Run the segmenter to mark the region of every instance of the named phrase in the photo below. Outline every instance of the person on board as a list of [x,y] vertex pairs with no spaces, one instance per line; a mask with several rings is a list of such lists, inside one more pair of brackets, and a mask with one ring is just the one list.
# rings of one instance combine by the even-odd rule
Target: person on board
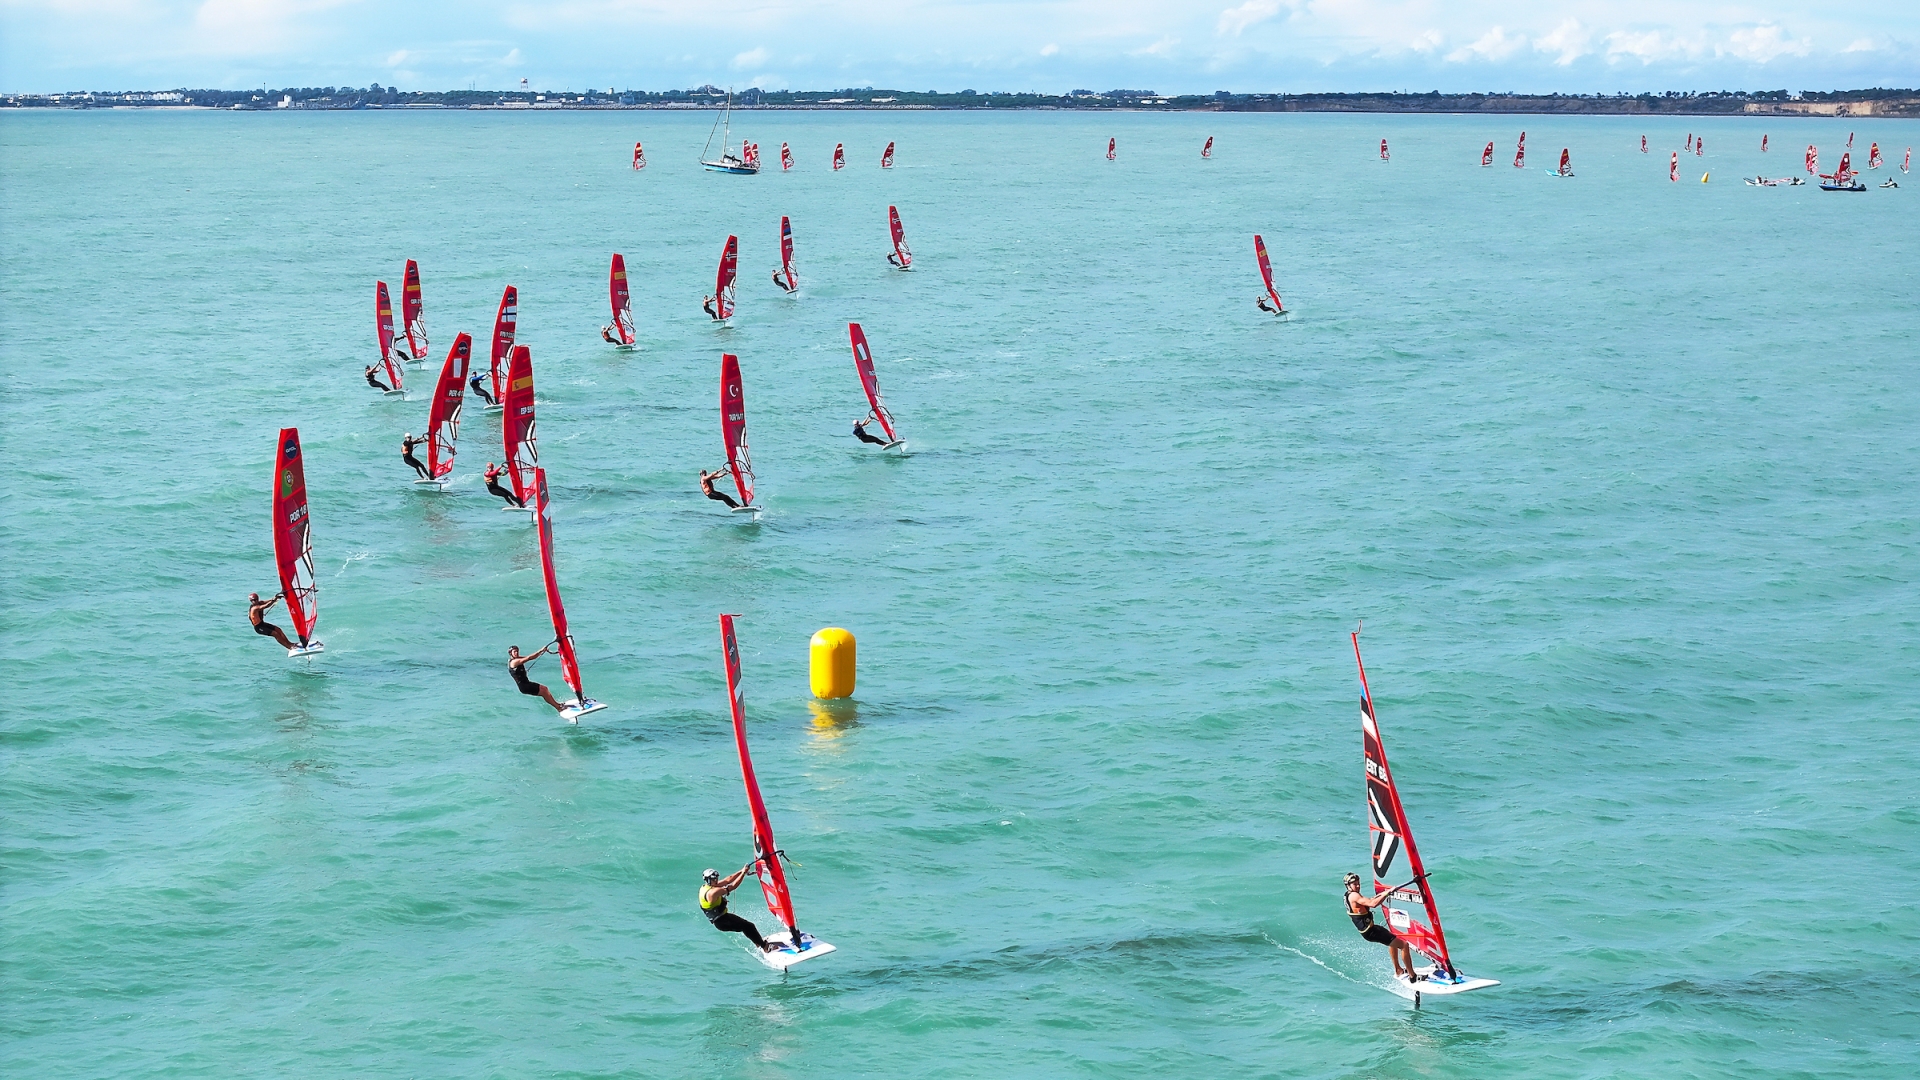
[[755,923],[727,911],[727,896],[740,886],[751,868],[751,864],[724,879],[720,878],[717,871],[711,868],[704,870],[698,896],[701,911],[715,928],[723,932],[737,932],[742,934],[763,952],[778,947],[777,943],[768,942],[762,937]]
[[735,499],[723,492],[715,489],[713,483],[715,479],[726,475],[727,471],[724,467],[710,472],[700,472],[700,487],[704,495],[710,499],[724,502],[731,508],[738,508],[739,504]]
[[489,373],[477,370],[471,374],[468,385],[471,390],[477,395],[489,406],[496,404],[485,385],[485,379]]
[[272,637],[284,648],[291,650],[296,647],[279,627],[264,620],[264,614],[284,597],[284,593],[278,593],[271,599],[263,601],[258,593],[249,593],[249,619],[256,634]]
[[887,255],[887,261],[897,267],[904,267],[904,263],[901,260],[897,250]]
[[548,687],[543,684],[532,682],[525,671],[526,666],[553,648],[552,643],[533,654],[521,657],[517,646],[509,646],[507,667],[520,693],[531,696],[539,696],[558,712],[564,711],[564,706],[554,698]]
[[622,344],[611,335],[612,325],[602,326],[601,332],[603,339],[606,343],[617,345]]
[[502,478],[507,476],[506,470],[489,461],[484,474],[485,484],[488,492],[505,500],[513,507],[524,508],[526,503],[501,483]]
[[1415,969],[1410,946],[1386,927],[1374,923],[1374,910],[1389,899],[1391,892],[1383,892],[1369,899],[1361,895],[1361,879],[1357,874],[1347,873],[1344,878],[1347,912],[1363,939],[1388,946],[1396,977],[1405,974],[1414,981],[1420,978]]
[[716,321],[720,321],[721,317],[718,313],[716,306],[716,302],[717,298],[709,296],[703,299],[703,309],[710,317]]
[[1257,306],[1262,310],[1270,313],[1279,314],[1284,313],[1284,309],[1273,305],[1269,303],[1270,297],[1263,295],[1257,299]]
[[368,365],[365,370],[365,377],[368,384],[374,388],[389,393],[392,389],[385,384],[377,377],[378,365]]
[[789,281],[785,274],[784,269],[776,269],[772,275],[773,282],[784,291],[789,292],[795,291],[794,286]]
[[888,444],[885,440],[875,436],[866,431],[866,425],[874,421],[874,417],[871,414],[854,422],[853,427],[853,434],[860,442],[884,446]]
[[403,461],[414,469],[422,479],[432,479],[431,474],[425,465],[413,456],[414,448],[428,442],[425,437],[416,439],[411,433],[406,433],[403,439]]

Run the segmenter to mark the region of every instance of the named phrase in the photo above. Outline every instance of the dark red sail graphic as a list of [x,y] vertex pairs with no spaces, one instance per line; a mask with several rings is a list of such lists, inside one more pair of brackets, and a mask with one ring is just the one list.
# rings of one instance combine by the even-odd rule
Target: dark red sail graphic
[[554,566],[553,535],[545,469],[534,469],[534,482],[540,553],[545,591],[564,680],[578,701],[586,701],[573,640],[570,634]]
[[504,450],[512,491],[523,504],[533,501],[538,460],[535,436],[535,417],[534,381],[529,348],[523,345],[514,347],[508,364],[504,395],[500,400],[504,406],[503,418]]
[[509,356],[513,347],[517,322],[517,289],[509,284],[504,290],[497,312],[490,347],[489,369],[492,395],[496,404],[502,404]]
[[416,261],[409,259],[406,264],[403,285],[402,312],[405,335],[411,357],[417,361],[427,358],[429,348],[426,327],[423,314],[423,303],[420,273]]
[[742,506],[752,505],[754,479],[747,440],[743,390],[738,359],[734,354],[723,354],[720,387],[720,416],[729,467],[735,480]]
[[905,239],[903,227],[897,209],[889,205],[889,224],[894,253],[892,260],[897,267],[904,270],[911,266],[912,256]]
[[301,647],[307,647],[317,621],[317,594],[311,549],[310,520],[301,448],[297,428],[281,428],[278,439],[272,495],[274,528],[273,541],[276,565],[289,616],[294,626]]
[[613,253],[609,281],[610,297],[615,335],[622,344],[632,345],[636,339],[632,315],[627,273],[623,257],[620,253]]
[[376,311],[377,333],[381,347],[382,361],[392,389],[403,390],[400,359],[394,351],[395,331],[393,312],[387,285],[384,281],[376,281]]
[[1393,902],[1423,905],[1427,922],[1401,907],[1387,911],[1389,928],[1411,946],[1428,955],[1443,971],[1454,973],[1429,881],[1407,822],[1401,799],[1389,769],[1355,633],[1352,637],[1362,688],[1361,704],[1368,822],[1375,895],[1391,891]]
[[721,321],[734,315],[735,282],[738,258],[738,236],[728,235],[717,270],[714,312],[714,318]]
[[837,144],[833,153],[832,168],[834,171],[838,171],[844,167],[845,163],[844,148],[843,144]]
[[791,941],[798,942],[800,938],[795,921],[791,896],[780,861],[781,856],[758,784],[748,748],[741,683],[741,663],[732,614],[719,615],[733,731],[753,827],[755,869],[770,913],[792,934]]
[[459,424],[471,355],[471,339],[469,334],[461,333],[457,337],[443,365],[430,410],[428,468],[434,479],[443,479],[450,474],[453,468]]
[[863,388],[870,403],[873,416],[878,420],[890,441],[897,441],[898,437],[893,426],[893,419],[882,399],[869,346],[862,327],[857,323],[848,323],[852,352]]
[[881,168],[889,168],[893,167],[893,163],[895,144],[890,141],[887,145],[883,153],[881,160]]

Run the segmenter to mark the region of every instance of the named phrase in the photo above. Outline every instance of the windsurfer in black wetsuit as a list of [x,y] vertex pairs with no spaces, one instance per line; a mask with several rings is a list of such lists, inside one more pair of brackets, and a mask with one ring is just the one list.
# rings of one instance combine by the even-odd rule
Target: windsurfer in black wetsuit
[[471,374],[468,385],[471,390],[477,395],[489,406],[496,404],[495,400],[491,395],[485,385],[485,381],[490,372],[476,370]]
[[509,646],[507,667],[520,693],[531,696],[539,696],[558,712],[564,711],[564,706],[554,698],[549,689],[543,684],[532,682],[525,671],[525,667],[555,646],[551,644],[532,654],[524,657],[520,655],[517,646]]
[[853,434],[860,442],[884,446],[887,445],[887,440],[874,436],[866,431],[866,425],[876,419],[870,415],[854,422],[853,427]]
[[606,343],[615,345],[622,344],[611,335],[612,325],[603,326],[601,331],[603,339]]
[[755,946],[763,951],[778,947],[778,943],[770,943],[763,938],[754,923],[727,911],[727,895],[740,886],[750,869],[750,865],[724,879],[720,878],[716,870],[710,868],[704,871],[698,897],[701,910],[715,928],[724,932],[738,932],[747,937]]
[[500,483],[507,471],[489,461],[484,475],[487,491],[507,501],[513,507],[524,508],[525,502]]
[[772,279],[774,283],[785,291],[790,293],[795,291],[795,286],[790,283],[790,279],[786,275],[784,268],[773,271]]
[[717,310],[717,298],[710,296],[703,299],[703,310],[715,321],[723,320]]
[[368,384],[374,388],[386,392],[390,392],[391,388],[385,385],[377,376],[378,365],[368,365],[365,370],[365,377]]
[[264,621],[264,614],[283,598],[284,593],[278,593],[270,600],[262,600],[258,593],[249,593],[249,619],[255,633],[273,638],[283,647],[291,651],[297,647],[278,626]]
[[1386,927],[1374,923],[1375,910],[1390,898],[1391,892],[1382,892],[1371,898],[1361,895],[1361,878],[1356,874],[1348,873],[1345,878],[1347,912],[1363,939],[1388,946],[1396,976],[1405,975],[1414,980],[1420,979],[1415,970],[1410,945]]
[[1264,311],[1275,314],[1281,314],[1285,312],[1283,308],[1274,306],[1269,303],[1270,297],[1267,295],[1263,295],[1257,299],[1257,306]]
[[413,452],[415,447],[428,442],[426,438],[417,439],[408,432],[403,439],[403,461],[414,469],[422,479],[432,479],[431,474],[425,465],[414,457]]
[[739,504],[735,499],[723,492],[716,490],[713,484],[715,479],[726,475],[727,470],[723,467],[710,472],[700,472],[700,487],[704,495],[710,499],[724,502],[731,508],[738,508]]

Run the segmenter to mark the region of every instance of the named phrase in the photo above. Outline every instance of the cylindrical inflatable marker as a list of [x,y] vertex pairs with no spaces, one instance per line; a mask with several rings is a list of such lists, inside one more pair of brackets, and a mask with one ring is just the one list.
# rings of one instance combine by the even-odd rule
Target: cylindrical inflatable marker
[[845,629],[831,627],[820,630],[812,636],[810,643],[810,685],[813,696],[823,699],[848,698],[854,692],[856,667],[855,656],[856,646],[854,636]]

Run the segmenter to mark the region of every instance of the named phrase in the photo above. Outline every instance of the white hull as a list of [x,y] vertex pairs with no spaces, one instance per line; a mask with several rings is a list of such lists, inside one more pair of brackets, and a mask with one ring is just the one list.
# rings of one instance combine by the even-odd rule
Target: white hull
[[808,932],[800,931],[802,949],[795,951],[790,947],[791,933],[785,930],[765,936],[769,943],[778,943],[779,947],[772,950],[755,950],[755,955],[764,965],[773,970],[784,972],[794,965],[813,958],[837,951],[835,946],[816,938]]
[[307,658],[320,653],[324,651],[324,643],[317,641],[312,641],[306,647],[296,646],[289,649],[287,654],[289,658]]
[[559,715],[569,723],[577,724],[580,717],[604,710],[609,707],[590,698],[584,700],[574,699],[564,703]]
[[1394,976],[1395,981],[1401,992],[1414,997],[1416,1004],[1423,998],[1431,996],[1450,996],[1499,985],[1497,980],[1463,977],[1458,982],[1432,981],[1435,968],[1431,967],[1417,969],[1421,977],[1418,981],[1411,981],[1405,975]]

